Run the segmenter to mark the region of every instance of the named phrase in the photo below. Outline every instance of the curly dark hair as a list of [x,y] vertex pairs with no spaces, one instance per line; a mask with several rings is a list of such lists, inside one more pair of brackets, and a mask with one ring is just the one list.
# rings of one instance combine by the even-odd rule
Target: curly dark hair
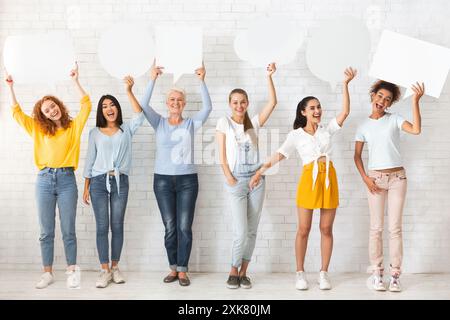
[[376,94],[379,90],[384,89],[392,93],[392,104],[393,104],[399,100],[401,94],[400,89],[398,86],[392,83],[386,81],[380,80],[378,80],[371,86],[369,94],[373,94],[372,93]]

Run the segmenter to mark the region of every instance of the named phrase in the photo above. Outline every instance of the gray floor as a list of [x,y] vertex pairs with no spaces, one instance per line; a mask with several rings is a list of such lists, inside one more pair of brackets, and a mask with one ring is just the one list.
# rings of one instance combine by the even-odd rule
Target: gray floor
[[39,290],[34,288],[35,283],[39,278],[40,272],[2,271],[0,275],[0,299],[152,299],[173,300],[184,299],[189,300],[204,299],[208,300],[221,299],[244,299],[268,300],[289,299],[369,299],[386,299],[390,300],[407,299],[450,299],[450,274],[406,274],[402,276],[403,293],[375,292],[367,289],[366,284],[367,274],[349,273],[330,274],[333,286],[332,291],[319,291],[316,281],[317,274],[308,274],[310,289],[306,291],[299,291],[295,289],[295,274],[279,273],[264,274],[256,273],[251,276],[254,285],[252,289],[246,290],[241,288],[234,290],[226,289],[225,284],[227,273],[190,273],[192,285],[188,287],[180,287],[177,281],[166,285],[162,281],[165,273],[146,273],[130,272],[126,273],[127,283],[118,285],[112,284],[104,289],[95,289],[95,281],[98,273],[91,271],[82,272],[81,289],[67,289],[65,283],[65,276],[63,271],[56,271],[56,281],[46,289]]

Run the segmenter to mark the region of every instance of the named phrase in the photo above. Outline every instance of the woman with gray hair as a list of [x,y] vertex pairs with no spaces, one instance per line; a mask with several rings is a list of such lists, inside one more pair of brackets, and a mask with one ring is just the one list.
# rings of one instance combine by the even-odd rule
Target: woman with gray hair
[[165,284],[178,280],[181,286],[188,286],[190,281],[187,275],[188,265],[192,244],[192,226],[198,190],[198,180],[197,171],[194,161],[194,134],[206,121],[212,109],[210,97],[204,80],[206,72],[204,66],[194,71],[200,80],[201,93],[203,107],[192,117],[184,118],[182,114],[186,104],[185,93],[182,89],[173,88],[167,93],[166,105],[168,109],[168,117],[163,117],[149,105],[156,79],[162,74],[162,67],[153,65],[151,71],[151,80],[140,103],[143,109],[146,118],[155,131],[156,137],[156,149],[153,186],[158,205],[165,228],[165,245],[171,271],[164,279]]

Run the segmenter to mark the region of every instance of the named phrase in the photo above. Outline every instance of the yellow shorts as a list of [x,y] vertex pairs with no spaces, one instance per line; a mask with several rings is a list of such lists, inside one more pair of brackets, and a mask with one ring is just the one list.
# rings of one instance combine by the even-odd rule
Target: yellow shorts
[[328,173],[329,181],[329,187],[326,189],[326,162],[318,162],[318,173],[314,189],[312,188],[313,179],[312,175],[314,162],[308,164],[303,167],[303,171],[298,184],[296,202],[298,207],[309,209],[316,209],[320,208],[329,209],[336,209],[339,205],[339,195],[337,178],[335,168],[330,160]]

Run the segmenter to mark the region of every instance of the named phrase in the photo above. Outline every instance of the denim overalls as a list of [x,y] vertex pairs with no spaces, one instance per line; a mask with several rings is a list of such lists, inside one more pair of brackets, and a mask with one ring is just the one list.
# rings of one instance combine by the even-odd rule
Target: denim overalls
[[[237,147],[234,167],[232,173],[237,180],[236,184],[232,186],[226,184],[226,188],[230,195],[230,200],[233,225],[232,265],[232,267],[240,268],[242,261],[250,261],[252,256],[256,241],[257,230],[261,214],[265,192],[265,180],[263,176],[258,184],[250,191],[249,185],[250,179],[261,166],[260,161],[258,146],[251,142],[239,143],[235,142]],[[232,123],[229,124],[232,129]]]

